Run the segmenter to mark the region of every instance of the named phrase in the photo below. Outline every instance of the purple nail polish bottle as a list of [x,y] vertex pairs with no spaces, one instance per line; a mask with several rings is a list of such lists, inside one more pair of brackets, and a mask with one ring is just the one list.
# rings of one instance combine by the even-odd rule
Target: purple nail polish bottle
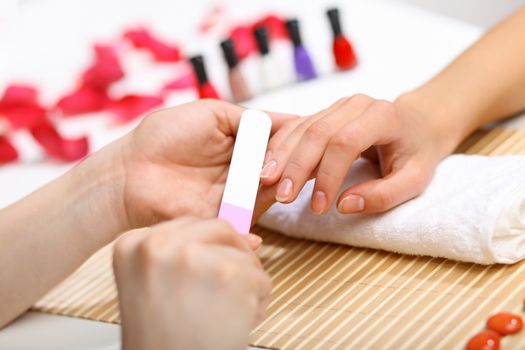
[[301,81],[312,79],[316,77],[317,75],[309,54],[305,47],[303,46],[299,30],[299,23],[297,19],[291,19],[286,22],[286,26],[290,37],[293,43],[294,47],[294,59],[296,75],[298,80]]

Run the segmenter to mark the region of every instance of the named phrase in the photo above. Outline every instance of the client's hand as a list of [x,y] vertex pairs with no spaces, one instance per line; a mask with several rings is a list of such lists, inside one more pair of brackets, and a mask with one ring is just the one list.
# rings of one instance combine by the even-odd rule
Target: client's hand
[[[405,98],[400,98],[394,103],[373,99],[363,94],[340,100],[327,109],[306,118],[288,121],[272,138],[269,147],[270,152],[261,175],[262,183],[267,186],[261,191],[266,199],[271,191],[278,201],[285,203],[294,201],[307,180],[315,177],[315,183],[311,204],[312,211],[319,214],[326,213],[337,199],[337,210],[342,213],[375,213],[388,210],[420,194],[428,184],[439,161],[453,151],[461,138],[436,118],[432,118],[416,108]],[[338,192],[351,165],[361,155],[379,162],[382,178],[361,183],[347,189],[337,198]]]
[[247,349],[249,331],[262,319],[268,302],[271,285],[269,277],[264,271],[259,260],[253,253],[245,239],[234,231],[227,223],[217,220],[200,221],[184,218],[155,226],[126,233],[117,242],[114,249],[114,269],[118,288],[121,314],[123,349]]

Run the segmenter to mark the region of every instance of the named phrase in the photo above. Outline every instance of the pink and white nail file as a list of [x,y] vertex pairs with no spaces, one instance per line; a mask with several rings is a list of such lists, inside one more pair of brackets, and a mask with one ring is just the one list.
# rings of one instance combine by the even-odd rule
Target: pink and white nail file
[[249,234],[254,207],[259,185],[260,174],[263,164],[266,151],[271,130],[272,123],[270,117],[265,113],[258,110],[248,109],[242,113],[238,130],[234,146],[233,153],[218,217],[228,222],[241,234]]

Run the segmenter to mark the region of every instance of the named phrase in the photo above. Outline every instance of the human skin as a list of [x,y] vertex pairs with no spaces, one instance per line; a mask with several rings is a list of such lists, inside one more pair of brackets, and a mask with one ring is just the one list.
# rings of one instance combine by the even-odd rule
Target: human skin
[[[94,252],[128,230],[152,225],[161,221],[187,216],[207,219],[216,217],[223,191],[236,133],[243,108],[224,102],[212,100],[202,100],[153,113],[145,119],[135,130],[90,156],[62,176],[21,200],[0,211],[0,305],[0,327],[4,326],[27,309],[40,297],[71,273]],[[269,113],[275,130],[292,116]],[[260,238],[249,236],[254,247],[260,244]]]
[[114,269],[119,295],[122,323],[122,348],[128,350],[153,349],[206,349],[245,350],[248,343],[248,335],[252,328],[262,320],[269,300],[271,282],[261,263],[248,244],[229,224],[220,220],[205,220],[188,217],[129,232],[118,239],[114,249]]
[[[330,107],[304,119],[289,121],[270,141],[268,155],[260,178],[265,187],[260,191],[267,196],[272,193],[279,202],[288,203],[294,201],[307,180],[315,177],[315,183],[310,207],[314,213],[324,214],[335,204],[340,213],[377,213],[386,211],[420,194],[429,183],[439,162],[453,151],[465,137],[482,125],[514,115],[525,108],[525,7],[493,28],[435,77],[423,85],[402,95],[393,102],[378,100],[361,94],[342,99]],[[355,159],[361,155],[378,162],[383,178],[363,182],[346,189],[338,196],[343,179]]]

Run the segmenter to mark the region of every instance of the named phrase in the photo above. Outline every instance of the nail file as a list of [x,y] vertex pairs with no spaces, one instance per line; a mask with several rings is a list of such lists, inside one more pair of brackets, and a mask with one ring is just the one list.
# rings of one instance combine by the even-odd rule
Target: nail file
[[271,130],[271,119],[267,114],[261,111],[249,109],[242,113],[238,130],[234,146],[233,153],[222,200],[219,211],[218,218],[228,222],[241,234],[247,234],[250,230],[254,207],[259,185],[260,173],[262,168]]

